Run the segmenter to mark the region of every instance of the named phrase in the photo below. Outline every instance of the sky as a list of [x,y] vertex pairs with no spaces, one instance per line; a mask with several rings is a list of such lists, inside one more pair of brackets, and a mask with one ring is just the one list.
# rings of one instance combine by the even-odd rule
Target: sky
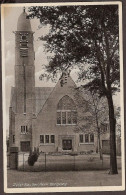
[[[22,12],[23,11],[23,7],[5,7],[4,10],[4,44],[5,60],[5,64],[2,64],[2,66],[5,66],[5,75],[5,83],[6,103],[6,117],[7,125],[6,123],[7,129],[7,133],[8,135],[9,123],[9,111],[10,99],[11,87],[16,85],[14,84],[15,80],[14,76],[15,56],[15,35],[13,32],[17,30],[17,24],[18,18]],[[42,35],[43,35],[48,32],[48,28],[44,27],[43,26],[40,30],[38,27],[40,25],[39,20],[35,19],[34,19],[32,20],[31,21],[32,31],[34,31],[34,40],[35,60],[35,83],[36,87],[54,87],[56,83],[49,81],[44,80],[44,81],[39,80],[39,76],[43,73],[44,73],[44,68],[43,70],[44,65],[49,63],[48,59],[47,58],[49,54],[45,53],[44,48],[43,42],[37,39]],[[77,73],[78,71],[79,70],[75,69],[71,71],[71,75],[72,79],[76,82],[77,78]],[[119,105],[119,93],[118,95],[114,97],[114,103],[115,105]],[[27,11],[27,6],[26,8],[26,13]]]

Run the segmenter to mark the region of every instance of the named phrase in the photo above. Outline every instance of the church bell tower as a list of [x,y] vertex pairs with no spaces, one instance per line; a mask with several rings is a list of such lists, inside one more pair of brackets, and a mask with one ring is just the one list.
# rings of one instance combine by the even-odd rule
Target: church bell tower
[[35,56],[33,44],[33,32],[31,28],[30,18],[29,20],[27,17],[27,15],[25,11],[25,8],[23,8],[23,11],[21,15],[19,16],[17,26],[17,31],[15,31],[15,78],[16,98],[16,113],[23,113],[25,114],[30,113],[34,113],[34,104],[35,76],[35,68],[34,64]]

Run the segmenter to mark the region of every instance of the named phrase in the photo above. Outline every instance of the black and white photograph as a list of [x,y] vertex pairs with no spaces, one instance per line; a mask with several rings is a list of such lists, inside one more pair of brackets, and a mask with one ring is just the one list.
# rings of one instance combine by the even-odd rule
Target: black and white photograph
[[122,3],[113,1],[111,2],[97,2],[45,3],[38,3],[6,4],[1,4],[2,58],[2,86],[3,120],[4,178],[4,190],[6,193],[35,192],[68,192],[101,191],[121,191],[125,190],[124,124],[123,70],[123,52],[122,29]]

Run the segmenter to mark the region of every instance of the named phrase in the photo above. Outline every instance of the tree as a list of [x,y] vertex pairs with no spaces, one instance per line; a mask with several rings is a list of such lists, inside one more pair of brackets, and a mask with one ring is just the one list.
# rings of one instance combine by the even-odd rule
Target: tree
[[[99,93],[99,97],[105,96],[107,99],[109,111],[110,138],[110,174],[117,174],[116,143],[115,133],[116,129],[116,121],[112,95],[119,89],[119,81],[120,77],[119,70],[119,40],[118,9],[118,5],[94,5],[92,6],[63,6],[49,7],[51,6],[43,7],[30,7],[29,10],[30,12],[29,17],[33,18],[37,17],[42,25],[46,25],[49,24],[50,30],[48,34],[44,37],[40,37],[40,40],[46,41],[45,48],[46,46],[46,51],[54,52],[54,56],[47,67],[47,72],[55,74],[60,70],[69,69],[77,65],[80,69],[80,73],[79,78],[83,80],[83,79],[87,78],[87,84],[84,86],[91,91]],[[84,69],[85,66],[87,70]]]
[[119,138],[121,143],[121,126],[120,113],[120,107],[118,107],[120,106],[116,107],[115,112],[117,122],[116,123],[116,136],[118,140]]
[[[108,108],[106,100],[104,97],[100,98],[99,98],[98,94],[85,90],[82,86],[76,89],[75,90],[75,99],[77,103],[78,106],[80,106],[79,111],[80,111],[78,117],[77,122],[78,120],[78,126],[76,127],[75,128],[76,131],[80,131],[79,130],[83,132],[92,133],[97,135],[97,142],[98,140],[97,151],[98,151],[100,155],[100,159],[102,160],[102,155],[101,140],[100,136],[104,134],[107,132],[108,120]],[[88,104],[88,107],[87,112],[86,112],[85,108],[85,99]],[[103,125],[106,128],[102,128]],[[82,96],[84,98],[79,98]],[[85,117],[85,114],[83,113],[86,113],[86,115]]]

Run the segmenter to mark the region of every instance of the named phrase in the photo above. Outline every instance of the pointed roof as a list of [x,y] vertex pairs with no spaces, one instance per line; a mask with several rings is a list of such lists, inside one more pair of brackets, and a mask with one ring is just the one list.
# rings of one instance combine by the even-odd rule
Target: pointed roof
[[35,87],[35,95],[36,109],[36,114],[38,114],[42,108],[49,96],[54,88],[52,87]]
[[[35,87],[35,100],[36,112],[34,113],[38,114],[42,108],[49,96],[53,89],[53,87]],[[10,107],[12,108],[13,112],[17,113],[16,112],[16,89],[17,88],[13,87],[11,89],[11,94]]]
[[25,13],[25,8],[23,8],[23,12],[21,14],[18,19],[17,26],[17,31],[32,31],[31,26],[30,20],[26,17],[28,16],[26,12]]

